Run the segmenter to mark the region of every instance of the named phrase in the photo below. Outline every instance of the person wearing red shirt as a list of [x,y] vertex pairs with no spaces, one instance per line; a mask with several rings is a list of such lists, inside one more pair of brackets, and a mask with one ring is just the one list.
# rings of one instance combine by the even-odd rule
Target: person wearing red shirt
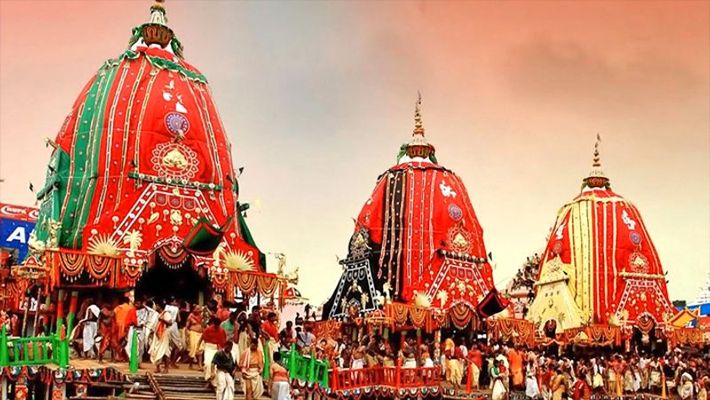
[[261,331],[269,336],[269,339],[276,341],[280,340],[279,339],[279,332],[277,322],[277,317],[274,312],[270,312],[267,317],[266,321],[262,323],[261,327]]
[[587,382],[586,377],[587,372],[586,369],[582,369],[578,374],[578,378],[573,387],[573,394],[572,396],[573,400],[590,400],[592,393],[592,389]]
[[471,349],[468,353],[468,359],[470,363],[472,382],[472,388],[477,389],[479,388],[480,373],[483,363],[483,357],[482,353],[478,347],[478,345],[474,343]]
[[211,317],[209,326],[203,331],[200,343],[204,342],[204,360],[203,360],[205,380],[210,380],[213,374],[213,370],[212,359],[217,352],[224,347],[224,345],[227,340],[227,336],[225,330],[220,325],[220,320],[216,317]]

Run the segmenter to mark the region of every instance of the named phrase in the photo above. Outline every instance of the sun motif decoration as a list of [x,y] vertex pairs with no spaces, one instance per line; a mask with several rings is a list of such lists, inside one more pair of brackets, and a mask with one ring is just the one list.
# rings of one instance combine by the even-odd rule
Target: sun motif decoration
[[416,292],[414,299],[415,306],[427,308],[431,306],[431,301],[429,297],[424,293],[422,293]]
[[93,236],[89,241],[88,246],[88,253],[96,255],[113,256],[117,256],[119,252],[117,244],[107,235],[103,234]]
[[255,265],[253,261],[251,256],[251,252],[244,252],[239,250],[235,251],[231,250],[225,253],[223,257],[224,263],[227,269],[234,271],[247,271],[255,269]]
[[158,145],[153,149],[151,161],[154,169],[159,177],[180,180],[188,180],[194,178],[198,171],[199,161],[195,152],[187,146],[180,143],[163,143]]

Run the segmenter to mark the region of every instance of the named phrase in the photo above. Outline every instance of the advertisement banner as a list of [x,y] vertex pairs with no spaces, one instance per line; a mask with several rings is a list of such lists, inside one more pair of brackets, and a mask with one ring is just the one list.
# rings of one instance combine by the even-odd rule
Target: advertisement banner
[[16,264],[22,262],[26,256],[29,238],[30,234],[34,228],[38,215],[39,209],[0,203],[0,264],[12,263]]

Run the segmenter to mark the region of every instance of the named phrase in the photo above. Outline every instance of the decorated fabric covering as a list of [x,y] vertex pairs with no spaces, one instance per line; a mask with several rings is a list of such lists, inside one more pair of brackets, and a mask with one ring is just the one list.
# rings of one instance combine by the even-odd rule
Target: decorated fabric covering
[[[441,166],[425,162],[412,162],[394,166],[381,176],[372,195],[363,208],[357,220],[359,226],[367,228],[374,248],[378,250],[377,264],[373,272],[378,283],[390,282],[393,289],[393,298],[407,302],[413,299],[416,291],[425,293],[436,281],[446,259],[438,250],[446,250],[485,260],[486,252],[482,237],[482,232],[464,185],[455,174]],[[485,261],[476,268],[479,276],[461,276],[462,280],[448,282],[441,290],[449,290],[452,300],[460,282],[467,281],[474,286],[465,289],[463,297],[475,306],[493,285],[490,265]],[[434,297],[428,300],[434,302]]]
[[[381,306],[386,300],[423,307],[434,307],[444,310],[465,307],[470,311],[455,313],[469,321],[477,305],[494,286],[491,269],[483,240],[483,231],[479,223],[464,184],[457,175],[439,164],[434,155],[434,146],[428,143],[424,135],[419,98],[415,111],[415,126],[411,141],[401,147],[398,162],[379,177],[372,193],[362,208],[357,218],[344,274],[336,290],[324,307],[331,318],[335,307],[342,307],[344,280],[351,280],[352,270],[349,265],[368,263],[374,287],[367,290],[369,296],[376,295]],[[354,255],[352,242],[359,237],[366,237],[364,250],[358,250],[359,256]]]
[[593,324],[564,330],[562,337],[565,343],[573,343],[578,345],[599,346],[609,347],[614,346],[621,346],[623,337],[624,336],[621,328],[616,326]]
[[[231,147],[204,75],[182,58],[182,47],[166,24],[165,11],[161,4],[151,8],[151,22],[135,29],[130,48],[118,57],[105,62],[80,93],[55,140],[48,142],[55,148],[49,163],[45,186],[36,195],[41,204],[37,227],[29,242],[36,252],[54,248],[63,254],[57,267],[69,277],[88,273],[97,284],[128,285],[140,275],[144,264],[156,254],[170,263],[182,263],[191,254],[193,265],[208,267],[210,275],[221,279],[228,270],[263,271],[265,261],[239,212],[237,175],[231,157]],[[118,267],[113,267],[113,259],[118,259]],[[182,242],[193,252],[188,254]]]
[[[222,240],[224,233],[222,227],[217,227],[209,223],[208,219],[200,218],[192,229],[188,234],[183,241],[183,247],[192,253],[205,256],[212,255]],[[232,219],[230,216],[225,224],[228,226]]]
[[523,319],[505,318],[491,318],[486,320],[488,337],[497,342],[511,342],[516,345],[520,346],[524,345],[532,348],[535,344],[535,325],[531,322]]
[[509,305],[509,301],[500,295],[501,294],[494,288],[489,291],[489,293],[481,300],[476,309],[480,316],[486,318],[496,314],[502,311]]
[[609,181],[601,172],[598,152],[596,149],[593,168],[589,177],[585,179],[582,192],[571,202],[563,206],[559,212],[542,259],[541,274],[546,265],[557,257],[569,268],[565,271],[568,277],[567,287],[582,313],[590,317],[592,323],[605,324],[609,323],[638,324],[639,319],[644,316],[651,318],[658,326],[675,314],[668,296],[664,271],[654,245],[637,208],[631,203],[611,190]]
[[562,333],[564,330],[579,327],[586,323],[589,319],[578,306],[568,287],[569,273],[571,273],[571,265],[563,263],[558,255],[543,265],[538,282],[535,285],[537,293],[527,312],[527,319],[538,325],[541,331],[547,321],[555,321],[556,333]]

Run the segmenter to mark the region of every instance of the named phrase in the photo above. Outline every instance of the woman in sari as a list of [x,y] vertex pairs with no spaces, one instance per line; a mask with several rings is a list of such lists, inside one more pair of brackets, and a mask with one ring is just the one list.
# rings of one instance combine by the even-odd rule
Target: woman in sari
[[202,324],[202,307],[196,306],[192,311],[187,318],[185,329],[187,338],[189,363],[189,368],[192,369],[193,363],[201,364],[200,363],[198,355],[202,352],[200,348],[201,339],[204,328]]
[[498,360],[494,360],[494,366],[491,368],[490,375],[492,382],[492,389],[491,400],[503,400],[507,398],[507,391],[505,383],[504,385],[504,380],[507,380],[506,372],[503,371],[502,361]]
[[258,338],[252,337],[249,347],[244,350],[241,356],[240,363],[240,367],[242,374],[242,379],[243,391],[245,394],[245,400],[252,400],[261,398],[264,391],[262,375],[264,366],[264,357],[263,352],[259,351]]

